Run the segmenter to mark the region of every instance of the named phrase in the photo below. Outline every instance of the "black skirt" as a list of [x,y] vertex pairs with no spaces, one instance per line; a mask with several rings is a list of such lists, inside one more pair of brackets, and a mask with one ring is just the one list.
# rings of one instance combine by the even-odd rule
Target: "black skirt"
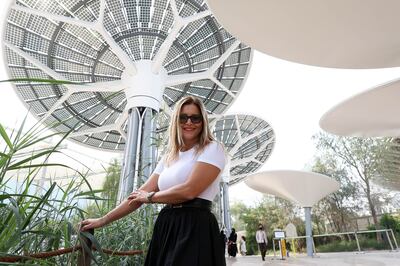
[[145,265],[148,266],[226,266],[224,251],[222,243],[224,241],[220,236],[218,224],[215,217],[208,209],[195,207],[184,207],[179,208],[170,208],[166,207],[162,209],[156,221],[152,237],[146,258]]

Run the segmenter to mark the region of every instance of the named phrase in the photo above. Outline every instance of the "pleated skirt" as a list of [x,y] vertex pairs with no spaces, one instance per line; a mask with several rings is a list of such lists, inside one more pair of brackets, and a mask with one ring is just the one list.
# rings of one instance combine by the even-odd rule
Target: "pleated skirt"
[[155,223],[153,234],[149,247],[145,262],[145,266],[226,266],[225,258],[223,240],[219,232],[218,224],[215,217],[209,210],[200,208],[185,207],[183,208],[166,208],[162,209]]

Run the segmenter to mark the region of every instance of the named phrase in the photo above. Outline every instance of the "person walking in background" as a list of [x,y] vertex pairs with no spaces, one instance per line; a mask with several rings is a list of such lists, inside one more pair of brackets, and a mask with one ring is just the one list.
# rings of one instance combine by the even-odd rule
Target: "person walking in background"
[[246,256],[247,251],[246,244],[246,238],[245,236],[241,236],[240,252],[242,256]]
[[159,214],[155,224],[151,241],[146,255],[145,266],[226,266],[225,256],[217,220],[211,211],[212,201],[218,193],[221,175],[225,166],[225,152],[223,146],[215,140],[209,127],[207,115],[204,105],[198,98],[189,96],[180,100],[175,106],[169,129],[169,144],[166,154],[158,164],[150,178],[137,190],[133,192],[121,204],[101,218],[93,219],[87,219],[81,222],[81,231],[104,226],[129,214],[144,204],[161,203],[166,204]]
[[235,227],[234,229],[233,227],[230,235],[228,239],[228,252],[229,256],[234,257],[236,257],[237,251],[237,235],[235,231]]
[[256,241],[258,244],[259,249],[262,257],[262,260],[265,261],[265,259],[267,248],[267,244],[268,242],[267,237],[262,224],[260,224],[258,225],[258,229],[256,232]]
[[223,228],[222,230],[221,228],[220,235],[222,243],[223,251],[224,249],[224,255],[226,251],[227,238],[225,233],[225,229]]

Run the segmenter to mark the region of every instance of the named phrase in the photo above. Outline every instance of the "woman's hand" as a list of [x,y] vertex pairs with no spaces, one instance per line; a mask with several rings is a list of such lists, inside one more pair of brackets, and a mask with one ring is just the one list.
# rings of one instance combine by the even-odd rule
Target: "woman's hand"
[[142,190],[137,190],[133,192],[128,196],[129,204],[133,204],[134,202],[145,203],[149,203],[149,199],[148,198],[149,192]]
[[103,226],[106,224],[106,220],[105,217],[100,217],[102,218],[89,219],[83,220],[80,224],[80,231],[86,231],[86,230],[98,228]]

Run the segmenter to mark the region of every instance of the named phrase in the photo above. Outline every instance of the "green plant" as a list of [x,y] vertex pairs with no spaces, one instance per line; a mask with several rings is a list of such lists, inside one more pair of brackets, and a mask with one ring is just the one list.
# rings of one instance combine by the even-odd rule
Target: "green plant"
[[[52,147],[39,149],[35,151],[34,147],[42,142],[60,134],[56,133],[50,133],[36,125],[24,132],[25,119],[18,130],[14,130],[9,134],[0,123],[0,145],[4,148],[0,155],[0,256],[23,256],[28,254],[58,249],[60,247],[69,247],[75,245],[77,241],[72,238],[74,230],[70,218],[77,213],[83,217],[83,210],[78,207],[78,200],[82,198],[92,198],[97,199],[96,192],[92,190],[84,175],[77,172],[75,176],[67,186],[62,186],[52,181],[48,188],[43,187],[39,192],[35,191],[35,180],[43,167],[59,167],[70,168],[65,165],[57,163],[46,163],[51,155],[60,152],[59,148],[61,143],[67,135],[61,136],[60,140]],[[57,264],[66,258],[61,257],[38,262],[42,264]],[[89,188],[89,192],[81,193],[81,187],[85,183]],[[9,185],[18,181],[13,190]]]
[[400,232],[400,220],[398,217],[397,219],[393,216],[389,214],[385,213],[386,214],[383,214],[380,220],[380,225],[384,228],[393,230],[393,232]]

